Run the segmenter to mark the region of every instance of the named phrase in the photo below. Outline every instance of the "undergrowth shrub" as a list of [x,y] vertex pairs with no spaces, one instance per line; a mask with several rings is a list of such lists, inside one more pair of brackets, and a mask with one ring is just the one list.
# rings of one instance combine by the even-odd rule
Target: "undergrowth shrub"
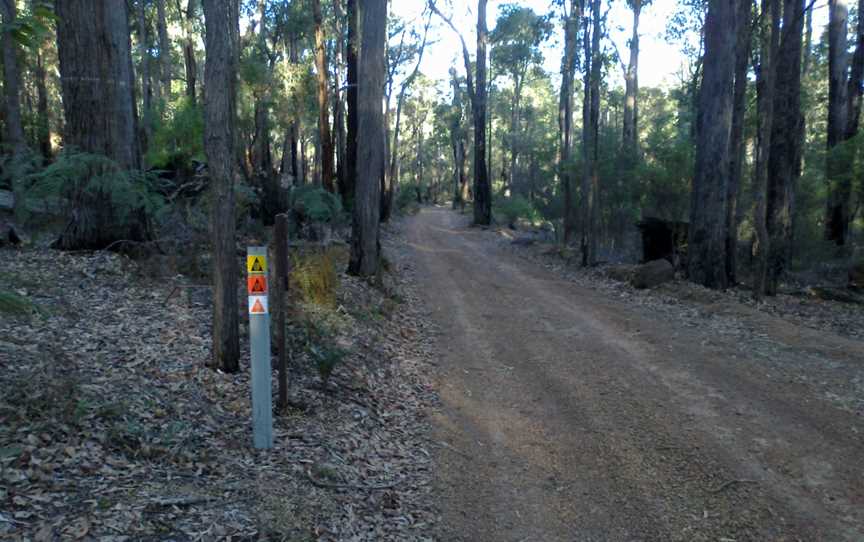
[[504,220],[505,223],[512,226],[519,219],[526,219],[534,223],[541,221],[542,217],[529,200],[522,196],[517,194],[507,198],[499,199],[495,207],[495,214]]
[[28,299],[13,292],[5,291],[0,290],[0,314],[10,316],[25,316],[31,314],[34,310],[34,306]]
[[292,256],[292,268],[290,280],[291,285],[298,291],[301,298],[304,302],[321,306],[332,307],[336,306],[336,295],[339,283],[336,262],[338,255],[334,249],[329,248],[324,251],[302,255],[297,253]]
[[292,209],[308,221],[320,223],[336,223],[342,218],[342,204],[338,196],[319,187],[307,185],[294,188],[290,195],[290,204]]
[[418,187],[414,184],[407,184],[399,187],[395,200],[395,206],[397,210],[403,214],[416,214],[419,210],[419,205],[417,199]]

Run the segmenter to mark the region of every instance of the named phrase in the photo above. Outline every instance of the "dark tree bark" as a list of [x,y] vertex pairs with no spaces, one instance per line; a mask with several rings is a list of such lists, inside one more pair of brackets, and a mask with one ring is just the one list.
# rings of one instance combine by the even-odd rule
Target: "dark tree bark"
[[347,210],[353,209],[354,201],[354,194],[357,178],[358,108],[357,100],[358,94],[358,64],[359,46],[358,19],[357,0],[346,0],[347,24],[346,79],[347,86],[346,95],[347,108],[346,121],[347,132],[346,136],[345,165],[344,183],[340,188],[343,204]]
[[329,83],[326,47],[326,40],[324,32],[320,0],[312,0],[315,34],[315,58],[317,89],[317,97],[319,109],[318,122],[320,147],[321,175],[321,182],[324,189],[330,192],[335,192],[334,177],[334,151],[329,118]]
[[343,62],[346,47],[345,38],[346,33],[343,28],[344,15],[342,5],[344,0],[333,0],[334,18],[336,41],[334,45],[335,57],[334,61],[333,100],[333,112],[335,139],[336,169],[336,182],[338,193],[343,194],[342,186],[345,182],[346,133],[345,122],[345,102],[341,88]]
[[746,106],[747,74],[749,64],[752,38],[752,19],[751,0],[738,0],[737,11],[737,21],[732,121],[731,121],[729,178],[727,190],[726,233],[726,273],[730,285],[737,284],[738,207],[738,202],[743,166],[745,159],[744,136]]
[[642,0],[629,0],[633,15],[633,31],[630,43],[630,54],[629,61],[624,74],[625,82],[625,93],[623,115],[622,148],[626,159],[634,160],[638,153],[638,70],[639,48],[639,24],[642,6]]
[[[486,0],[478,0],[477,45],[476,72],[476,88],[473,94],[475,98],[472,103],[472,113],[474,121],[474,223],[480,225],[490,225],[492,217],[491,207],[492,203],[491,185],[486,164],[486,133],[485,124],[487,103],[486,68],[488,35],[486,21]],[[466,55],[465,62],[470,64]],[[466,70],[471,67],[466,64]]]
[[565,245],[571,241],[575,220],[573,208],[573,193],[570,157],[572,146],[572,127],[575,71],[576,70],[579,17],[581,13],[581,0],[570,0],[569,10],[565,7],[563,18],[565,33],[565,43],[561,69],[562,79],[559,97],[558,116],[559,138],[558,147],[558,173],[563,190],[564,206],[563,226],[564,230],[563,239]]
[[591,0],[591,19],[593,23],[588,40],[589,20],[585,20],[585,67],[586,79],[583,109],[583,173],[581,191],[581,253],[583,266],[594,265],[596,261],[598,192],[598,168],[599,150],[598,137],[599,127],[600,83],[602,63],[600,56],[600,35],[601,31],[600,8],[600,0]]
[[175,0],[176,4],[177,10],[181,17],[184,37],[183,48],[185,71],[185,83],[186,95],[194,106],[197,102],[196,92],[197,78],[197,63],[195,55],[193,23],[196,15],[196,0],[188,0],[187,6],[184,11],[181,6],[180,0]]
[[757,107],[757,140],[753,184],[753,188],[755,203],[754,216],[757,244],[757,250],[753,286],[754,298],[759,299],[764,295],[766,286],[770,241],[767,225],[767,185],[771,138],[774,114],[775,62],[779,44],[780,0],[762,0],[760,18],[760,46],[759,63],[756,67]]
[[[852,168],[856,151],[845,143],[857,134],[859,121],[861,99],[864,82],[864,17],[859,17],[855,52],[850,62],[847,52],[847,30],[848,8],[843,0],[830,0],[829,5],[829,88],[826,175],[829,185],[829,190],[825,221],[825,237],[839,246],[846,246],[851,222]],[[859,14],[864,8],[864,1],[858,0]]]
[[[295,92],[291,98],[295,108],[291,115],[287,134],[284,141],[280,171],[282,175],[290,175],[291,185],[297,186],[301,184],[302,174],[298,156],[298,152],[300,123],[299,119],[300,115],[299,110],[300,109],[298,96]],[[293,34],[288,37],[288,48],[289,62],[296,67],[299,61],[299,53],[296,38]]]
[[47,74],[43,52],[43,44],[40,44],[36,52],[36,62],[34,72],[34,79],[37,91],[37,140],[39,151],[44,163],[49,162],[53,157],[51,141],[50,122],[50,117],[48,101]]
[[[3,143],[8,146],[15,157],[26,152],[26,144],[21,115],[20,72],[17,57],[17,44],[10,31],[6,30],[1,33],[3,61],[4,124]],[[11,24],[17,16],[15,0],[0,0],[0,12],[3,25]]]
[[728,0],[709,0],[705,26],[705,49],[702,87],[700,92],[697,122],[697,141],[695,171],[691,201],[688,255],[688,267],[690,279],[709,288],[725,289],[728,285],[726,270],[726,224],[728,180],[730,157],[730,138],[732,115],[736,41],[728,38],[729,29],[734,29],[736,20],[736,3]]
[[385,46],[386,42],[387,0],[360,0],[362,20],[362,42],[359,59],[358,132],[369,135],[358,140],[356,195],[353,216],[351,255],[348,269],[351,274],[368,277],[377,275],[380,257],[379,228],[380,196],[380,179],[385,167],[384,145],[385,137],[382,104],[386,69]]
[[805,5],[803,0],[783,0],[783,14],[780,40],[776,63],[773,120],[769,158],[766,209],[766,219],[770,245],[768,253],[767,279],[765,285],[765,294],[776,295],[781,277],[787,268],[792,239],[792,217],[795,185],[799,176],[798,163],[801,152],[798,128],[803,119],[800,109],[802,37]]
[[237,286],[238,276],[236,257],[234,180],[235,174],[235,130],[239,29],[239,0],[203,0],[206,31],[205,96],[205,143],[212,194],[210,222],[213,252],[214,307],[213,318],[213,351],[212,366],[227,372],[236,372],[239,368],[239,334]]
[[[55,7],[57,15],[57,36],[65,122],[64,140],[67,146],[83,152],[103,155],[113,160],[120,171],[138,170],[142,167],[138,141],[128,13],[125,2],[103,0],[82,4],[74,0],[58,0]],[[112,206],[109,194],[104,189],[84,188],[89,179],[76,188],[70,222],[55,244],[60,249],[101,249],[110,245],[119,249],[126,248],[114,242],[122,240],[135,242],[146,240],[149,234],[143,211],[130,213],[124,216]],[[108,172],[94,170],[93,175]]]

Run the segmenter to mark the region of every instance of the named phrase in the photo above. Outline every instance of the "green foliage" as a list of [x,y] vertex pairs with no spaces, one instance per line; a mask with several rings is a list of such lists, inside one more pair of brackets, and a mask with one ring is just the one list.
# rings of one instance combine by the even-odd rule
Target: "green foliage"
[[34,310],[34,305],[27,298],[12,292],[0,290],[0,314],[11,316],[23,316],[31,314]]
[[400,186],[395,199],[395,206],[398,211],[403,214],[416,214],[420,209],[417,199],[417,193],[419,186],[413,183],[409,183]]
[[528,199],[518,194],[507,198],[496,198],[494,210],[494,214],[502,217],[507,224],[512,225],[519,219],[526,219],[534,223],[543,220],[539,213]]
[[182,169],[189,168],[193,160],[206,161],[203,146],[204,120],[201,104],[193,103],[185,96],[179,102],[170,113],[170,118],[166,121],[156,123],[146,158],[148,164],[158,169]]
[[341,363],[346,355],[346,351],[332,345],[324,345],[310,344],[308,351],[316,366],[323,384],[326,386],[330,378],[335,367]]
[[319,187],[308,185],[294,187],[290,195],[291,208],[312,222],[323,223],[336,223],[342,215],[342,206],[340,197]]
[[294,254],[292,260],[292,267],[290,279],[290,283],[299,293],[301,298],[304,302],[320,306],[335,307],[336,303],[336,294],[339,283],[338,274],[336,268],[336,254],[332,248],[320,253],[304,255]]
[[83,196],[104,197],[106,205],[111,205],[120,221],[125,220],[130,213],[143,209],[145,213],[152,216],[164,207],[164,199],[158,192],[159,177],[152,173],[121,169],[117,163],[105,156],[64,149],[53,163],[41,170],[23,177],[16,182],[15,191],[27,201],[26,210],[48,206],[68,207]]

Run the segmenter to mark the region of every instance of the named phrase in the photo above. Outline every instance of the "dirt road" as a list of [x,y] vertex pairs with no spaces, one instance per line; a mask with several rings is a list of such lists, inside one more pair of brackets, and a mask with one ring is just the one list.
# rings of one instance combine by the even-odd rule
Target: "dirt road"
[[730,540],[864,540],[864,419],[859,401],[853,409],[826,391],[824,377],[855,386],[864,399],[864,343],[789,325],[765,315],[748,320],[777,348],[776,360],[750,354],[747,345],[704,328],[682,328],[650,311],[563,279],[537,263],[516,256],[491,233],[465,227],[468,219],[445,209],[425,209],[408,223],[408,238],[423,295],[440,330],[438,386],[443,405],[434,420],[440,490],[447,541]]

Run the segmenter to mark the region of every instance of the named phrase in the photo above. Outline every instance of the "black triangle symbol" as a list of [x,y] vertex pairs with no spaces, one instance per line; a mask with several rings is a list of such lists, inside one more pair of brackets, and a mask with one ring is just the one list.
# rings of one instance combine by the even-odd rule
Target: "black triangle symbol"
[[261,262],[259,258],[256,258],[253,260],[252,271],[255,271],[259,272],[263,271],[263,266],[262,268]]
[[252,291],[255,293],[260,292],[264,292],[264,286],[262,281],[260,280],[255,280],[253,284],[253,286]]

